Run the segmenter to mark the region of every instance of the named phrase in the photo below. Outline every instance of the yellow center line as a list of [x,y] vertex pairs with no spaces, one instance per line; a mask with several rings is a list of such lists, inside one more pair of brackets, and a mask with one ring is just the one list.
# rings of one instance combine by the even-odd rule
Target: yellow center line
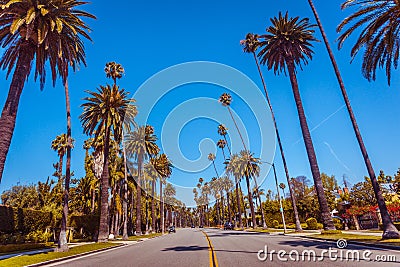
[[218,267],[218,263],[215,251],[212,245],[211,241],[206,232],[202,231],[201,231],[204,235],[206,238],[208,242],[209,250],[209,255],[210,267]]

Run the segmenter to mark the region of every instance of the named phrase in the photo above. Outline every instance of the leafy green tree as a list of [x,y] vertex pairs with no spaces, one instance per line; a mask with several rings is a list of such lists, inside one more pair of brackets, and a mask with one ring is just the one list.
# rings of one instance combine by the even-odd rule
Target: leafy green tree
[[338,189],[338,186],[337,181],[334,175],[330,176],[324,173],[321,173],[321,178],[324,189],[325,194],[328,204],[329,207],[331,211],[335,209],[337,205],[336,200],[336,193]]
[[123,125],[128,130],[137,113],[136,107],[133,103],[134,99],[128,99],[128,94],[125,90],[115,86],[106,85],[99,88],[96,92],[86,91],[90,96],[83,99],[86,101],[82,106],[84,110],[80,117],[83,127],[85,133],[89,135],[95,134],[95,140],[104,134],[104,162],[101,179],[101,199],[100,220],[98,242],[107,242],[109,233],[108,220],[109,213],[108,208],[109,171],[109,156],[110,136],[112,132],[115,142],[120,143],[122,136],[122,131]]
[[74,68],[81,63],[85,64],[85,58],[84,45],[81,37],[91,40],[86,31],[90,31],[88,25],[83,22],[81,18],[96,18],[92,15],[76,8],[87,3],[75,0],[68,1],[58,0],[25,1],[21,0],[1,0],[0,21],[0,45],[5,49],[0,62],[0,67],[7,70],[7,76],[14,70],[7,98],[0,119],[0,175],[1,180],[5,162],[14,130],[20,98],[25,83],[31,71],[33,65],[35,69],[35,78],[40,77],[40,87],[44,88],[46,73],[46,62],[48,62],[54,84],[59,74],[65,83],[68,76],[67,68],[70,64]]
[[313,29],[314,25],[311,25],[308,18],[301,19],[298,17],[289,17],[287,12],[284,17],[280,12],[279,17],[271,19],[272,25],[265,30],[268,32],[260,37],[262,40],[260,44],[262,48],[258,55],[261,57],[261,64],[267,64],[268,70],[273,69],[275,74],[283,72],[287,69],[289,74],[299,118],[300,124],[314,182],[321,211],[322,221],[326,230],[335,229],[326,199],[315,152],[310,132],[308,126],[298,86],[296,71],[296,66],[302,63],[306,64],[308,59],[312,57],[313,52],[311,48],[312,46],[311,42],[316,40],[313,35],[314,31]]

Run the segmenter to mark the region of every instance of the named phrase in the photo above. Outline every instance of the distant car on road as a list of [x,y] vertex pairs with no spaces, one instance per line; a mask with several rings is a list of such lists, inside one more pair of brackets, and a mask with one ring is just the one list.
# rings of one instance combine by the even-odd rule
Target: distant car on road
[[172,233],[176,233],[176,231],[175,226],[170,226],[168,232],[170,233],[174,232]]
[[199,228],[203,228],[203,225],[199,225]]
[[226,222],[224,225],[224,230],[233,230],[233,224],[230,222]]

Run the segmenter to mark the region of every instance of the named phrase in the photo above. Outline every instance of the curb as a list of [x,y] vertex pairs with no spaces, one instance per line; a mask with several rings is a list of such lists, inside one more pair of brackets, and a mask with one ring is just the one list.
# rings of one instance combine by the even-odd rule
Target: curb
[[[369,247],[376,248],[380,248],[384,249],[400,251],[400,246],[396,246],[381,244],[378,243],[378,244],[367,243],[358,241],[346,240],[347,244],[359,245]],[[297,237],[305,239],[309,239],[319,241],[317,240],[322,241],[335,243],[338,241],[336,240],[328,239],[312,237],[308,236],[291,236],[293,237]],[[285,236],[289,236],[291,235],[287,235]]]
[[71,259],[87,255],[98,252],[104,251],[116,248],[128,245],[126,244],[122,244],[114,246],[100,249],[99,249],[82,253],[65,257],[60,258],[43,262],[38,263],[30,265],[25,266],[28,267],[32,267],[43,266],[49,264],[60,262],[62,261]]

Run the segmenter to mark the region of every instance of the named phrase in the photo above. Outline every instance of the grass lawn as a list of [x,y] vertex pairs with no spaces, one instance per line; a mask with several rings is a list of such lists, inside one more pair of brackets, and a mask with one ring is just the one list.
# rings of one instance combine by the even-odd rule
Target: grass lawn
[[321,239],[333,240],[344,239],[348,241],[357,241],[374,244],[382,244],[396,246],[400,246],[400,240],[398,239],[392,239],[384,240],[379,236],[362,235],[352,234],[345,234],[341,233],[343,234],[322,234],[310,235],[310,237]]
[[139,241],[145,238],[151,238],[163,235],[160,233],[152,233],[150,234],[138,236],[129,236],[128,239],[130,241]]
[[96,250],[115,246],[120,245],[117,243],[93,243],[95,244],[90,244],[78,246],[70,248],[68,252],[52,252],[42,253],[34,255],[26,255],[7,259],[3,260],[0,260],[0,266],[10,266],[14,267],[23,266],[29,265],[46,261],[61,258],[78,254]]
[[[244,230],[252,232],[269,233],[277,233],[275,232],[283,233],[283,230],[281,229],[265,229],[259,228],[253,229],[249,228],[251,229],[246,229]],[[293,233],[296,231],[292,230],[287,229],[286,233]]]

